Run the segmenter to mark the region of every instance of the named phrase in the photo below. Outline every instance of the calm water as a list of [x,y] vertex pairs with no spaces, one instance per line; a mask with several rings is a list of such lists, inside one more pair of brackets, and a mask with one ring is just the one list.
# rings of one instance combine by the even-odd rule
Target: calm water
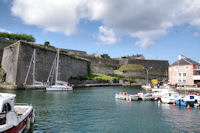
[[104,133],[127,133],[129,132],[134,133],[138,132],[143,133],[151,133],[188,132],[200,132],[200,109],[191,108],[189,111],[184,107],[173,107],[172,105],[162,104],[157,104],[157,102],[147,101],[134,101],[130,103],[123,101],[115,99],[115,93],[122,91],[126,91],[129,93],[135,93],[142,90],[135,87],[104,87],[102,88],[96,87],[92,88],[78,88],[71,92],[47,92],[43,90],[30,90],[10,91],[6,91],[8,92],[17,94],[16,102],[21,103],[23,102],[32,103],[36,111],[36,115],[34,127],[34,133],[42,133],[46,132],[51,133],[67,133],[65,132],[72,133],[99,133],[97,132]]

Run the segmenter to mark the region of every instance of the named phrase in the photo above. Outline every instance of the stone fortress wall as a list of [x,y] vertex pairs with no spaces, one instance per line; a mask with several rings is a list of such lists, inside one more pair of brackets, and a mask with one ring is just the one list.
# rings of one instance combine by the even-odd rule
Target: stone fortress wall
[[[46,82],[48,77],[55,57],[57,52],[56,50],[48,50],[48,49],[35,44],[29,43],[23,41],[19,41],[7,47],[4,50],[2,62],[2,67],[6,72],[6,82],[12,84],[18,85],[22,85],[24,83],[25,79],[33,53],[34,49],[36,49],[36,53],[35,74],[35,80],[42,82]],[[88,61],[80,59],[64,54],[60,53],[59,69],[58,80],[66,81],[71,77],[81,76],[85,76],[88,75],[87,70]],[[33,80],[32,75],[33,67],[31,67],[27,82],[27,84],[32,84]]]

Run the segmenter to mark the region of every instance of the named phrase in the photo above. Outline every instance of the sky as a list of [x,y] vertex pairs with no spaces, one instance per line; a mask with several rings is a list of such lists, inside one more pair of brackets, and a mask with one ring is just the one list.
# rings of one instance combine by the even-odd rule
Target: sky
[[198,62],[200,62],[200,0],[158,0],[154,1],[144,0],[67,0],[0,0],[0,32],[4,32],[26,34],[34,36],[37,44],[44,44],[45,41],[49,41],[51,45],[60,48],[62,48],[85,51],[89,54],[98,52],[100,54],[107,54],[114,58],[125,56],[129,56],[137,54],[143,54],[146,59],[163,60],[168,60],[170,64],[171,64],[177,60],[177,56],[181,54]]

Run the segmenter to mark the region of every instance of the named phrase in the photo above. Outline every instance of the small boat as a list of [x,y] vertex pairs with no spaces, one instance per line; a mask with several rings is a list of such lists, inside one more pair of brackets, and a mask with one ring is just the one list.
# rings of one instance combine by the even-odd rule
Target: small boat
[[152,89],[152,94],[154,98],[154,100],[158,100],[157,99],[162,97],[162,96],[167,94],[169,91],[169,89]]
[[188,106],[186,105],[194,106],[195,100],[195,96],[193,95],[187,95],[183,96],[179,98],[176,100],[175,101],[177,105]]
[[120,92],[119,94],[115,94],[115,98],[118,99],[124,100],[128,99],[128,93],[126,92]]
[[162,96],[161,95],[160,101],[163,103],[171,104],[175,103],[175,100],[179,98],[179,94],[176,92],[172,92],[174,91],[170,92],[169,92]]
[[59,59],[59,48],[57,51],[57,54],[54,60],[50,73],[48,78],[47,83],[49,83],[51,75],[53,77],[52,73],[54,73],[54,68],[55,70],[55,84],[50,86],[47,86],[46,89],[48,91],[69,91],[73,90],[73,86],[74,88],[73,84],[71,87],[68,83],[68,82],[63,81],[59,81],[58,79],[58,75]]
[[200,108],[200,96],[196,95],[195,97],[195,101],[194,106],[196,108]]
[[1,93],[0,94],[0,109],[1,107],[0,116],[0,132],[7,133],[19,133],[30,130],[31,126],[31,125],[34,121],[34,116],[35,118],[33,106],[32,105],[24,104],[14,104],[16,95],[15,94]]
[[153,93],[148,93],[144,94],[142,96],[142,93],[139,97],[139,99],[144,101],[149,100],[153,100],[154,98],[152,94]]

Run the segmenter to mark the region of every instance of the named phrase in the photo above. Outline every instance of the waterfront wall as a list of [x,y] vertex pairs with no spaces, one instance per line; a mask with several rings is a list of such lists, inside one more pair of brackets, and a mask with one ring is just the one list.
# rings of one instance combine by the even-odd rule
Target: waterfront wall
[[[35,74],[35,79],[38,81],[42,82],[46,82],[48,77],[55,57],[57,52],[56,50],[50,50],[41,46],[30,43],[29,43],[22,41],[18,41],[18,42],[12,45],[5,48],[4,50],[2,64],[3,69],[6,71],[6,82],[9,83],[16,85],[21,85],[24,83],[25,79],[33,53],[34,49],[36,49],[36,53]],[[67,81],[70,77],[85,76],[88,74],[87,71],[87,67],[88,61],[80,59],[64,54],[60,54],[59,69],[58,80]],[[27,83],[28,85],[32,84],[33,80],[32,77],[33,67],[31,67],[28,78]]]

